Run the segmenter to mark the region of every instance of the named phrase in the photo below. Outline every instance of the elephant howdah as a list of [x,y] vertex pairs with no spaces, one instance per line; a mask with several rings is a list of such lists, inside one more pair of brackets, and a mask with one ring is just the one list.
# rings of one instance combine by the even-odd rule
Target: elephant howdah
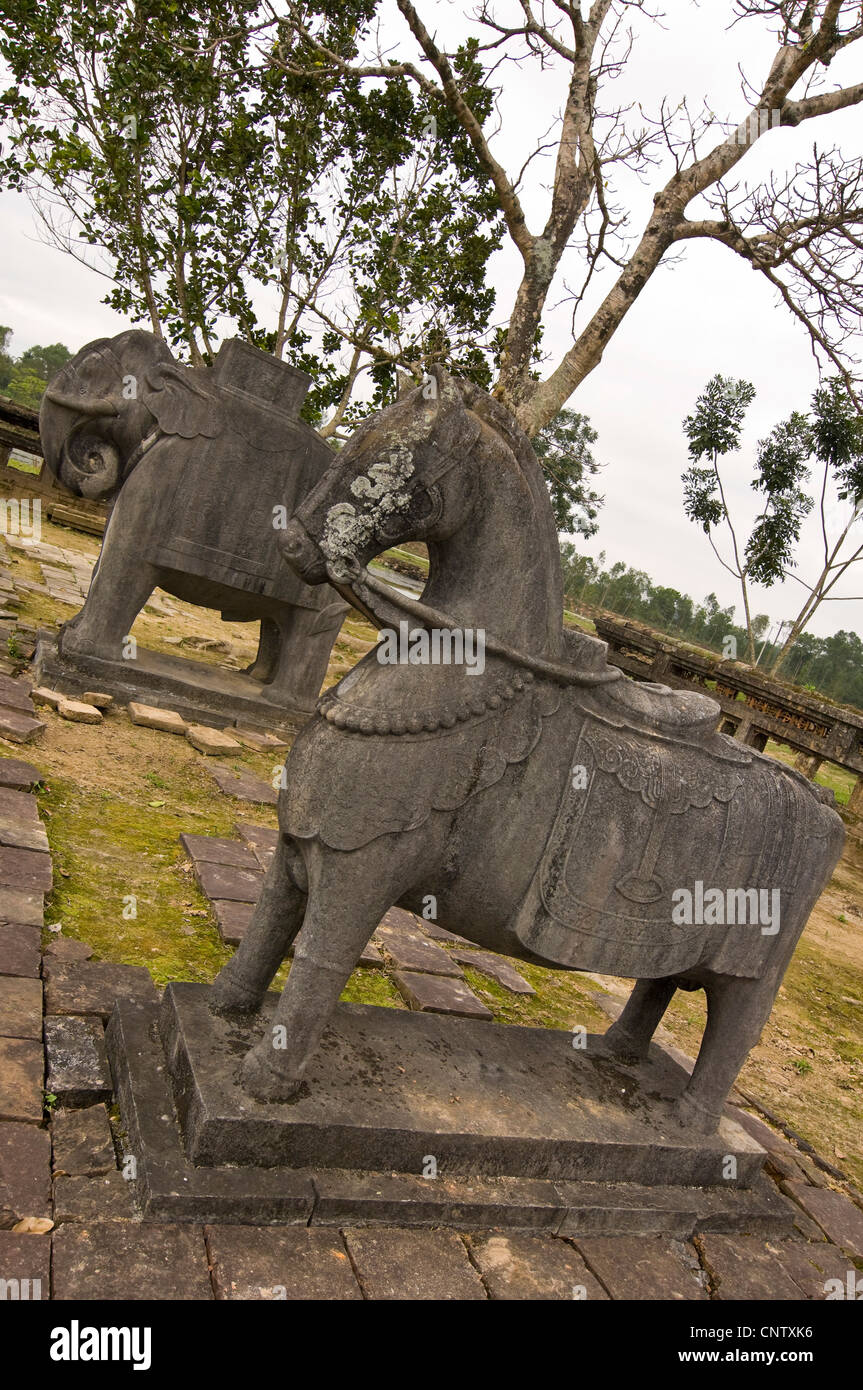
[[[279,810],[281,837],[247,936],[212,988],[212,1009],[229,1014],[255,1010],[294,940],[292,968],[269,1030],[244,1059],[243,1084],[259,1100],[289,1100],[301,1089],[307,1063],[372,930],[393,903],[418,911],[432,895],[444,924],[482,946],[552,966],[639,976],[631,999],[603,1041],[609,1053],[643,1056],[675,989],[706,989],[708,1020],[697,1063],[677,1106],[681,1122],[705,1133],[716,1128],[730,1087],[766,1021],[798,937],[841,852],[844,832],[839,816],[804,777],[716,732],[719,705],[706,697],[633,682],[606,663],[606,644],[562,628],[562,591],[557,534],[542,473],[529,442],[499,402],[437,370],[432,391],[420,387],[363,425],[299,508],[283,536],[283,552],[304,581],[326,579],[381,627],[394,628],[407,616],[424,627],[468,628],[485,633],[486,666],[382,664],[373,650],[325,696],[291,749]],[[429,546],[431,576],[419,603],[388,590],[364,567],[387,545],[422,538]]]
[[148,332],[133,330],[85,345],[49,384],[39,417],[45,462],[61,483],[79,496],[112,503],[99,559],[84,608],[61,629],[59,651],[72,662],[76,656],[119,660],[134,620],[157,586],[181,599],[219,611],[226,621],[261,621],[259,651],[248,673],[260,683],[262,697],[287,710],[312,710],[346,606],[328,586],[304,583],[281,559],[277,544],[279,530],[333,461],[330,449],[298,415],[310,378],[237,339],[224,343],[210,368],[190,369],[177,364],[164,343]]

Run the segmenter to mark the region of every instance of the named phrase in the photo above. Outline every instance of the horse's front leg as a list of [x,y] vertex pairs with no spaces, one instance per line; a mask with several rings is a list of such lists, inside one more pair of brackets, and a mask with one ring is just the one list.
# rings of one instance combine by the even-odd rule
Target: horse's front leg
[[242,1068],[242,1084],[257,1099],[276,1101],[291,1099],[299,1090],[308,1061],[317,1046],[360,955],[382,916],[415,881],[417,858],[414,835],[385,836],[359,851],[341,852],[316,844],[308,856],[309,894],[303,925],[297,939],[289,977],[265,1036],[248,1054]]

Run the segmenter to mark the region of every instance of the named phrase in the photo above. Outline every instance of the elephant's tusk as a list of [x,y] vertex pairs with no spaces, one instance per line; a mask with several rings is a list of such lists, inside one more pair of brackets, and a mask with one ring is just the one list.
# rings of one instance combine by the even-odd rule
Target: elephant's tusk
[[53,404],[80,414],[99,416],[115,416],[119,415],[119,409],[110,399],[70,395],[49,388],[45,392],[45,398]]

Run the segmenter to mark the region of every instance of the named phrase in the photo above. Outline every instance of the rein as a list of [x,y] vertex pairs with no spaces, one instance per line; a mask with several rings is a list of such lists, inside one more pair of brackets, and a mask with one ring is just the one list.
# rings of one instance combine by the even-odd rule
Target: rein
[[[356,557],[351,556],[327,564],[327,575],[334,588],[378,627],[380,622],[368,595],[373,594],[396,609],[409,615],[429,627],[454,630],[464,627],[449,615],[402,594],[361,567]],[[559,684],[592,687],[622,679],[623,672],[613,667],[601,673],[581,674],[573,666],[545,661],[511,647],[489,634],[485,634],[485,651]]]

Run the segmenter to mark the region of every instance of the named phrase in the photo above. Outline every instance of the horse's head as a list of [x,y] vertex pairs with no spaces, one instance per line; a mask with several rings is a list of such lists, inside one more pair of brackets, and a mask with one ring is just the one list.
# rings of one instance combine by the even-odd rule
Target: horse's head
[[458,384],[442,369],[436,367],[423,385],[413,389],[357,430],[281,533],[280,546],[285,559],[307,584],[326,580],[328,566],[335,575],[366,566],[377,554],[393,545],[412,539],[441,539],[465,518],[471,472],[452,466],[468,456],[483,428],[477,416],[467,410]]

